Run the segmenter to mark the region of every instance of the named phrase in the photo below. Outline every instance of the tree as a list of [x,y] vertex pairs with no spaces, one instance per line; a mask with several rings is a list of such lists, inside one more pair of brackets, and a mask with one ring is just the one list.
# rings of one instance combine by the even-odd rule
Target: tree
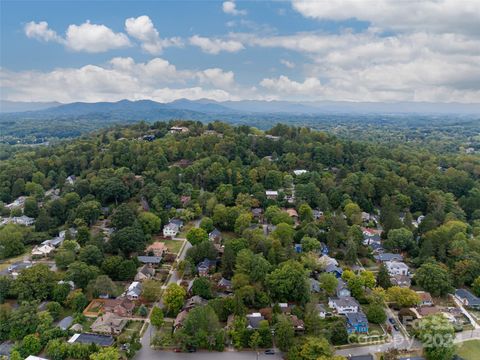
[[75,286],[79,288],[85,288],[91,280],[95,279],[99,274],[99,269],[95,266],[89,265],[85,263],[80,261],[76,261],[70,265],[66,273],[66,280],[70,280],[74,282]]
[[321,243],[315,238],[304,236],[301,241],[302,249],[303,252],[318,251],[321,247]]
[[205,299],[210,299],[213,297],[212,288],[210,280],[206,277],[199,277],[194,280],[192,286],[191,291],[193,295],[198,295]]
[[344,257],[346,262],[350,264],[354,264],[356,263],[358,258],[357,255],[357,247],[356,243],[352,240],[348,240],[346,246],[345,257]]
[[408,288],[403,288],[396,286],[394,286],[387,289],[387,300],[396,303],[400,307],[411,307],[417,305],[420,301],[419,295],[415,291]]
[[88,287],[90,292],[92,293],[93,297],[97,297],[101,295],[113,296],[116,292],[116,286],[112,280],[107,276],[109,275],[99,275],[96,279],[91,281]]
[[209,217],[203,217],[200,223],[200,228],[204,229],[207,233],[209,233],[214,230],[213,220]]
[[[476,296],[480,296],[480,276],[474,280],[474,281],[472,285],[472,289]],[[1,300],[0,302],[1,304]]]
[[13,288],[13,279],[12,279],[8,276],[4,275],[0,275],[0,304],[3,304],[8,296],[9,296]]
[[118,269],[118,280],[122,281],[131,280],[132,280],[137,272],[137,265],[135,261],[130,259],[131,260],[123,260],[120,264],[119,268]]
[[288,318],[284,315],[280,315],[277,322],[275,326],[275,340],[277,344],[281,351],[286,351],[293,345],[294,337],[294,330],[292,324]]
[[186,239],[193,245],[197,245],[205,241],[208,241],[208,234],[204,229],[200,228],[192,228],[187,234]]
[[324,358],[328,359],[332,359],[333,353],[331,346],[325,338],[311,337],[307,337],[306,342],[302,345],[300,353],[301,358],[307,360],[316,360]]
[[362,278],[364,285],[367,288],[372,289],[375,287],[376,283],[376,281],[374,273],[370,271],[366,270],[360,273],[360,277]]
[[62,307],[59,302],[52,301],[47,304],[47,309],[48,311],[51,315],[53,319],[54,320],[58,320],[59,317],[62,310]]
[[261,337],[258,331],[254,331],[251,335],[249,341],[249,346],[256,351],[257,351],[258,346],[259,346],[261,341]]
[[19,228],[15,225],[8,225],[0,230],[0,259],[6,258],[23,254],[25,250],[23,239],[23,235]]
[[351,202],[347,204],[346,204],[344,208],[344,211],[347,218],[351,225],[352,224],[361,224],[362,220],[362,216],[361,215],[362,211],[360,207],[355,203]]
[[24,358],[29,356],[30,355],[36,355],[41,351],[42,347],[40,340],[37,336],[33,334],[28,334],[30,335],[25,336],[22,341],[20,345],[19,350],[20,353]]
[[119,275],[119,269],[123,261],[123,258],[119,256],[110,256],[105,258],[102,264],[102,269],[108,276],[114,280],[120,280]]
[[168,312],[172,314],[176,314],[182,308],[186,294],[185,289],[179,285],[172,283],[167,288],[164,293],[163,297],[163,301],[165,305]]
[[164,321],[164,315],[162,309],[157,306],[154,306],[151,313],[150,317],[150,321],[152,325],[158,328],[159,328],[163,325]]
[[298,261],[290,260],[283,263],[275,270],[266,277],[266,286],[271,295],[274,300],[285,302],[292,301],[297,301],[301,303],[305,303],[308,301],[310,293],[310,288],[307,279],[307,275],[302,265]]
[[62,283],[58,284],[58,283],[54,285],[52,293],[52,299],[57,302],[59,303],[63,303],[66,299],[71,290],[70,284],[66,283]]
[[76,256],[75,252],[63,249],[61,249],[56,252],[55,257],[55,261],[56,265],[59,269],[63,270],[67,269],[69,265],[75,261],[76,257]]
[[102,252],[97,246],[93,245],[88,245],[86,246],[80,250],[79,256],[79,260],[90,265],[100,266],[102,264],[103,260],[103,254]]
[[335,276],[334,274],[328,273],[323,273],[319,276],[319,280],[320,286],[329,296],[333,296],[335,294],[337,286],[338,286],[338,280]]
[[450,360],[455,353],[454,336],[455,331],[453,326],[448,319],[441,315],[436,314],[428,316],[422,319],[419,325],[419,329],[417,330],[418,336],[423,345],[424,352],[428,360]]
[[136,215],[133,209],[126,203],[122,203],[116,208],[111,217],[111,222],[112,226],[118,230],[123,228],[132,226],[136,219]]
[[161,227],[161,219],[156,215],[151,212],[143,212],[138,216],[138,220],[142,228],[144,233],[148,235],[152,235],[155,234],[160,231]]
[[77,289],[69,293],[65,302],[66,302],[67,306],[69,307],[76,312],[82,312],[84,309],[88,304],[88,300],[84,294],[82,293],[81,289]]
[[383,306],[379,304],[372,304],[368,306],[366,314],[367,316],[368,321],[377,324],[381,324],[385,322],[387,317],[385,312]]
[[397,229],[393,229],[388,232],[388,237],[384,244],[386,249],[393,250],[405,250],[410,248],[413,244],[413,233],[409,230],[405,228],[399,228]]
[[161,292],[161,284],[159,281],[152,279],[146,279],[142,284],[142,297],[149,302],[153,302],[158,300],[160,298]]
[[271,233],[272,237],[280,241],[284,247],[292,246],[294,234],[295,232],[292,226],[286,223],[279,223],[276,227],[274,231]]
[[101,349],[97,352],[90,355],[89,359],[92,360],[120,360],[120,355],[118,349],[117,349],[113,347],[107,347]]
[[37,311],[37,302],[23,302],[16,310],[12,311],[8,318],[8,322],[10,329],[8,337],[13,340],[20,340],[29,334],[34,333],[36,329],[39,322]]
[[37,264],[29,268],[23,270],[14,283],[14,287],[19,299],[24,300],[44,300],[50,297],[55,284],[55,274],[44,264]]
[[424,263],[417,271],[415,274],[415,279],[418,284],[426,291],[430,292],[432,296],[442,296],[448,294],[452,289],[452,280],[447,268],[439,264],[435,263]]
[[247,212],[243,212],[235,221],[234,230],[236,234],[242,234],[244,230],[248,228],[249,227],[251,223],[253,218],[251,213]]
[[145,237],[143,232],[141,228],[137,227],[124,227],[118,231],[113,234],[110,241],[113,249],[117,249],[124,253],[125,255],[129,255],[134,252],[138,252],[142,251],[145,247]]
[[25,215],[30,217],[35,218],[38,216],[39,210],[38,204],[36,199],[32,197],[30,197],[26,199],[24,205],[24,213]]
[[302,222],[309,222],[313,221],[313,212],[311,208],[308,204],[304,203],[298,208],[298,211],[299,217]]
[[380,266],[379,271],[377,274],[377,279],[376,279],[378,286],[383,287],[381,288],[387,289],[392,286],[390,279],[390,275],[386,266],[383,262]]
[[85,223],[89,225],[93,225],[97,220],[101,214],[101,207],[100,203],[94,200],[81,203],[76,210],[76,217],[85,221]]

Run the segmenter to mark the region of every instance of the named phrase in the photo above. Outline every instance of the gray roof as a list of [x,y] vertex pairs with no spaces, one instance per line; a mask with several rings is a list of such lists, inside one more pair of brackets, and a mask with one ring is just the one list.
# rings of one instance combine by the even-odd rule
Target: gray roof
[[5,341],[5,342],[0,343],[0,356],[9,356],[15,344],[13,342],[9,341]]
[[218,229],[214,228],[214,230],[209,233],[209,237],[221,237],[221,233]]
[[137,258],[140,262],[145,263],[159,264],[161,262],[162,258],[163,257],[157,256],[138,256]]
[[366,315],[361,311],[357,312],[351,313],[346,313],[345,315],[347,319],[347,320],[350,324],[367,323],[368,321]]
[[351,297],[343,297],[341,298],[330,298],[329,300],[333,301],[336,305],[340,307],[344,307],[359,306],[359,304],[355,298]]
[[260,325],[260,322],[264,320],[264,318],[262,315],[258,314],[248,314],[247,317],[248,326],[254,329],[258,329]]
[[343,270],[339,267],[335,265],[333,263],[328,265],[325,268],[325,272],[331,273],[333,272],[337,272],[341,274],[343,273]]
[[171,219],[169,222],[169,223],[177,225],[179,227],[183,226],[183,221],[179,219]]
[[57,326],[61,329],[63,330],[67,330],[71,325],[73,321],[73,317],[71,316],[67,316],[60,321]]
[[467,300],[469,305],[472,306],[479,306],[480,304],[480,298],[477,297],[469,291],[465,289],[456,289],[455,294],[456,296]]
[[108,335],[93,334],[87,333],[83,333],[81,334],[77,334],[72,337],[69,341],[69,342],[76,343],[89,344],[93,343],[102,346],[110,346],[114,343],[114,339],[112,336]]
[[401,254],[385,253],[380,253],[382,254],[375,255],[374,258],[379,261],[385,262],[386,261],[398,260],[401,261],[403,260],[403,256]]
[[320,286],[319,281],[311,278],[309,279],[310,283],[310,290],[313,292],[320,292]]

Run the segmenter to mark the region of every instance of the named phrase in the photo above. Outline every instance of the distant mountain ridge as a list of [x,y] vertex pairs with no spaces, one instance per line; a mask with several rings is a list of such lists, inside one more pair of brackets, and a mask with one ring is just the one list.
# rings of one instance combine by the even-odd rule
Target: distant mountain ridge
[[84,116],[90,114],[108,114],[114,117],[124,118],[134,115],[139,119],[167,118],[188,117],[192,119],[211,117],[217,115],[280,114],[307,114],[311,115],[326,114],[422,114],[442,115],[451,114],[480,114],[480,104],[441,103],[411,102],[385,103],[337,102],[333,101],[313,102],[267,101],[253,100],[229,101],[219,102],[207,99],[193,100],[180,99],[167,103],[162,103],[149,100],[123,100],[116,102],[98,102],[94,103],[76,102],[67,104],[51,103],[18,103],[5,101],[1,102],[1,114],[16,112],[34,118],[42,118],[50,116]]

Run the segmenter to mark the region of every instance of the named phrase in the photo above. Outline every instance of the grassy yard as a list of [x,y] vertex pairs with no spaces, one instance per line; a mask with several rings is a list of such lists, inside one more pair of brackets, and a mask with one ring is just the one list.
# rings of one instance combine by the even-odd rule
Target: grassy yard
[[173,253],[178,254],[184,242],[185,241],[179,240],[164,240],[165,245],[168,249],[169,251]]
[[1,260],[0,265],[0,271],[2,271],[8,268],[11,264],[25,260],[23,259],[30,256],[29,255],[31,252],[32,248],[33,247],[29,246],[25,248],[26,252],[25,250],[24,254],[14,257],[6,259]]
[[458,347],[457,355],[458,355],[466,360],[475,360],[479,358],[480,350],[480,340],[470,340],[472,341],[467,341],[460,344]]
[[170,321],[166,320],[161,328],[157,329],[154,330],[153,340],[152,342],[155,347],[160,348],[171,348],[174,344],[172,333],[172,329],[173,321]]

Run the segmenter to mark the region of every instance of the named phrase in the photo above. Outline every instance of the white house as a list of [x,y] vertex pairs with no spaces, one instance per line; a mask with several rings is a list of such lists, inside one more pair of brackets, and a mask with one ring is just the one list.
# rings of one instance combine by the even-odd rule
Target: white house
[[385,264],[389,273],[391,276],[396,275],[408,275],[409,269],[409,268],[405,263],[397,261],[386,261]]
[[323,269],[324,268],[325,268],[332,265],[334,266],[338,266],[338,261],[335,259],[326,255],[324,255],[319,258],[319,262]]
[[352,297],[344,297],[342,298],[329,298],[328,306],[333,309],[335,309],[338,314],[355,313],[359,311],[360,306],[358,302]]
[[126,295],[129,300],[136,300],[140,297],[142,290],[142,286],[140,282],[136,281],[135,281],[131,283],[126,292]]
[[32,253],[32,256],[38,256],[45,257],[47,256],[55,250],[55,247],[52,246],[48,244],[44,245],[36,246],[32,249],[31,255]]
[[35,220],[36,219],[23,215],[19,217],[15,217],[11,218],[11,222],[15,224],[27,226],[30,226],[34,224]]
[[23,208],[26,198],[25,196],[20,196],[20,197],[16,199],[16,200],[9,204],[5,205],[6,208],[10,210],[14,209],[15,208]]
[[266,189],[265,194],[268,200],[269,199],[275,200],[278,196],[278,191],[272,190],[267,190]]
[[183,226],[183,221],[175,219],[172,219],[168,224],[164,226],[163,231],[163,236],[166,237],[173,237],[177,235],[180,231]]
[[309,171],[302,169],[296,169],[298,170],[294,170],[293,173],[297,176],[307,173]]

